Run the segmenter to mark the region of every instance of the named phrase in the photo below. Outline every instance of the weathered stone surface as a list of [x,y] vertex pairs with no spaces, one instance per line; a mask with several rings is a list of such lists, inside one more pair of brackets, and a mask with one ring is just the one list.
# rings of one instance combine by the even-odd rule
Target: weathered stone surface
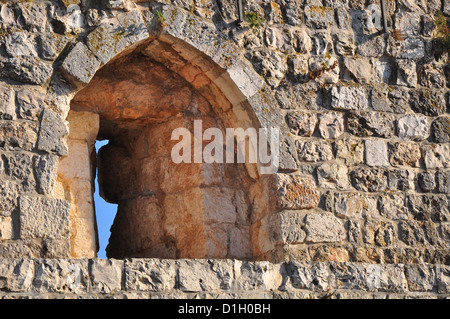
[[292,262],[287,265],[287,270],[289,278],[290,279],[289,284],[293,287],[299,289],[319,289],[323,291],[329,289],[329,283],[330,269],[324,264],[316,264],[309,262]]
[[405,165],[415,167],[419,167],[419,162],[421,158],[421,151],[419,145],[415,143],[405,143],[399,142],[397,143],[392,143],[388,146],[390,146],[390,164],[394,166]]
[[386,218],[393,220],[407,220],[410,216],[405,206],[405,197],[402,195],[392,194],[388,194],[390,195],[384,196],[379,198],[378,203],[379,208],[380,212],[380,215]]
[[35,271],[35,275],[33,281],[33,289],[37,292],[77,293],[79,294],[87,292],[88,282],[88,261],[81,259],[45,259],[36,264]]
[[360,168],[355,170],[350,173],[352,183],[355,188],[359,190],[373,192],[382,191],[386,190],[387,186],[387,177],[384,170],[377,168],[368,169],[364,169]]
[[13,89],[6,87],[1,86],[3,87],[0,87],[0,117],[1,119],[10,120],[14,120],[17,118],[16,114],[16,110],[14,101],[15,93]]
[[364,159],[364,143],[360,140],[349,138],[344,138],[336,141],[334,145],[336,152],[336,159],[342,159],[345,161],[346,165],[350,166],[357,165],[363,163]]
[[8,259],[4,258],[0,264],[0,289],[4,291],[15,292],[26,292],[31,290],[33,282],[34,272],[34,264],[33,260],[29,259]]
[[434,289],[436,285],[436,274],[434,266],[417,264],[418,265],[405,265],[405,274],[408,284],[408,289],[411,291],[430,291]]
[[233,279],[233,264],[229,261],[222,261],[204,260],[200,261],[184,260],[179,260],[177,263],[177,283],[182,291],[190,291],[194,292],[205,291],[216,289],[228,289],[230,286]]
[[325,161],[333,159],[333,155],[331,146],[328,142],[320,140],[305,140],[307,141],[300,140],[296,140],[295,144],[297,148],[298,156],[299,161],[315,162],[320,161]]
[[5,161],[5,173],[13,179],[20,180],[24,180],[30,177],[33,171],[32,167],[33,157],[28,154],[24,153],[17,153],[13,155],[4,155],[2,156]]
[[19,117],[23,119],[29,119],[27,120],[37,121],[40,114],[44,106],[44,100],[45,96],[43,92],[38,90],[24,90],[16,92],[16,96],[17,112]]
[[407,12],[401,11],[395,15],[395,20],[396,30],[400,31],[402,35],[406,36],[410,36],[419,35],[421,27],[421,15],[416,12]]
[[285,212],[280,213],[281,232],[281,236],[284,243],[291,244],[299,243],[303,242],[306,236],[305,232],[302,228],[303,220],[303,216],[295,212],[283,211]]
[[345,69],[348,74],[349,79],[354,80],[360,83],[365,83],[371,80],[373,75],[372,72],[372,67],[368,59],[360,58],[356,58],[344,57],[344,63]]
[[365,140],[365,161],[368,166],[372,166],[385,167],[389,165],[388,154],[387,143],[382,140]]
[[342,113],[336,112],[331,112],[329,113],[324,113],[318,116],[319,122],[319,130],[323,138],[328,139],[335,139],[340,137],[344,132],[344,117]]
[[37,158],[34,163],[35,175],[36,173],[37,188],[38,192],[45,195],[49,194],[53,194],[53,190],[56,182],[57,172],[59,157],[54,155],[42,155]]
[[[280,287],[284,280],[283,271],[283,265],[278,264],[274,264],[264,261],[249,262],[235,260],[233,267],[234,279],[230,288],[240,291],[263,290],[276,290]],[[223,267],[226,271],[222,270],[222,276],[226,278],[230,276],[228,268]],[[228,288],[226,284],[225,286],[221,286],[222,290]]]
[[433,121],[431,125],[431,134],[435,142],[442,143],[446,143],[450,141],[450,118],[446,117],[440,117]]
[[347,120],[347,130],[354,135],[358,136],[369,137],[367,136],[385,137],[386,138],[394,136],[395,130],[395,118],[392,114],[379,112],[381,113],[374,113],[367,117],[368,113],[349,113]]
[[325,29],[329,27],[334,23],[334,12],[332,8],[325,7],[321,6],[306,6],[304,11],[306,24],[309,27],[317,29]]
[[402,139],[409,139],[418,141],[426,139],[429,135],[429,125],[427,120],[424,116],[416,115],[406,115],[398,120],[397,126],[398,128],[398,136]]
[[435,176],[433,173],[429,172],[423,172],[418,175],[418,182],[420,186],[421,189],[425,192],[430,192],[434,190],[436,186]]
[[87,45],[97,58],[104,64],[111,60],[117,54],[129,46],[144,38],[148,37],[148,32],[138,11],[132,11],[132,12],[118,16],[119,24],[102,24],[89,34],[87,38]]
[[286,120],[291,133],[296,135],[308,137],[313,135],[316,126],[317,120],[317,116],[313,113],[309,113],[296,111],[294,112],[289,112],[286,116]]
[[20,216],[20,238],[24,239],[29,238],[54,238],[56,239],[69,237],[69,204],[67,201],[55,199],[37,198],[22,196],[19,198]]
[[319,187],[324,188],[347,190],[350,189],[350,184],[348,176],[348,170],[347,166],[343,165],[340,163],[330,162],[326,162],[317,168],[317,175],[318,179]]
[[406,291],[408,287],[406,278],[404,272],[403,265],[392,265],[387,264],[383,265],[368,265],[366,271],[366,281],[367,287],[369,291]]
[[305,225],[306,237],[305,241],[310,242],[340,242],[346,238],[346,233],[343,224],[341,220],[330,214],[311,213],[305,216]]
[[278,207],[286,209],[310,209],[318,206],[319,199],[320,194],[312,178],[293,175],[281,174],[277,174],[277,180],[276,191],[278,195]]
[[428,169],[447,167],[450,167],[450,146],[446,144],[441,144],[439,145],[427,145],[422,148],[425,166]]
[[436,173],[437,185],[437,191],[440,193],[450,194],[450,170],[447,170],[443,171],[439,171]]
[[408,60],[398,60],[397,63],[398,70],[397,77],[397,85],[407,86],[413,88],[417,86],[417,74],[416,65],[415,63]]
[[126,259],[124,266],[124,275],[125,289],[133,291],[162,291],[169,290],[175,287],[176,270],[175,261],[171,260],[145,259]]
[[59,115],[50,109],[48,108],[44,110],[40,120],[41,125],[40,128],[36,147],[40,150],[48,152],[54,152],[59,155],[67,155],[68,150],[66,143],[65,138],[68,134],[68,131],[66,125]]
[[89,267],[89,271],[91,283],[91,287],[92,291],[99,293],[113,293],[122,290],[122,279],[123,275],[124,261],[122,260],[109,259],[109,260],[98,259],[90,260]]
[[70,78],[76,81],[86,84],[92,79],[95,73],[100,66],[100,62],[88,48],[82,42],[78,42],[72,49],[67,56],[64,61],[61,67],[65,74]]
[[445,113],[446,109],[446,105],[444,96],[440,92],[426,89],[421,90],[412,90],[410,93],[410,105],[413,110],[418,113],[421,113],[428,116],[437,116]]
[[332,99],[331,102],[331,106],[336,109],[355,110],[362,110],[368,108],[368,100],[364,88],[360,87],[344,86],[339,87],[333,87],[331,90],[331,95]]

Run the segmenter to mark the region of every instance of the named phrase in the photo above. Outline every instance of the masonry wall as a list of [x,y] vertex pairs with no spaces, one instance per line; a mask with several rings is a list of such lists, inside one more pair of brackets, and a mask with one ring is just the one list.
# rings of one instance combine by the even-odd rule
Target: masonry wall
[[[388,32],[383,32],[380,7],[377,1],[329,0],[244,1],[245,22],[238,23],[237,2],[232,0],[202,1],[54,1],[3,1],[0,5],[0,156],[0,242],[2,297],[24,296],[40,289],[46,294],[63,293],[101,296],[109,291],[95,291],[93,268],[108,262],[94,259],[72,260],[77,231],[72,214],[74,202],[58,178],[58,165],[70,154],[69,118],[70,102],[77,92],[89,83],[99,69],[120,53],[142,41],[158,41],[180,53],[186,44],[190,49],[181,53],[184,59],[198,61],[197,51],[215,68],[200,68],[199,75],[207,84],[191,79],[202,94],[211,97],[211,89],[218,87],[236,116],[247,106],[263,127],[278,126],[282,131],[280,168],[272,184],[276,208],[254,235],[269,240],[266,251],[258,256],[284,271],[281,276],[271,273],[266,277],[291,281],[296,292],[288,293],[277,285],[259,289],[263,297],[299,297],[318,296],[312,291],[322,274],[315,266],[331,274],[342,265],[353,277],[342,292],[335,280],[329,286],[344,297],[397,293],[401,296],[448,294],[450,249],[450,141],[448,48],[438,22],[450,16],[450,2],[413,0],[387,1]],[[191,291],[236,296],[249,287],[219,289],[221,281],[215,280],[208,286],[186,289],[176,266],[167,288],[173,295],[192,297]],[[71,263],[79,263],[83,280],[80,291],[69,288],[52,288],[41,279],[47,266],[63,278],[71,272]],[[149,272],[161,272],[160,263],[189,264],[194,268],[217,263],[240,265],[241,261],[137,261],[119,261],[117,273],[128,275],[127,265],[144,262]],[[144,289],[116,286],[116,294]],[[371,272],[385,274],[372,280]],[[251,266],[249,276],[259,273]],[[89,225],[88,237],[95,237]],[[390,284],[400,278],[406,279],[400,283]],[[301,268],[301,279],[295,277]]]

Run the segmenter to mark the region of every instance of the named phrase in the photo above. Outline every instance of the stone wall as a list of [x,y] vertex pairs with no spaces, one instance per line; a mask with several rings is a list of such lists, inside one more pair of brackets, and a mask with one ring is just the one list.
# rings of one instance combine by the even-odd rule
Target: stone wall
[[[205,296],[240,296],[253,285],[261,285],[261,297],[297,297],[320,296],[329,288],[341,297],[390,295],[397,296],[448,295],[450,247],[450,184],[449,51],[438,23],[450,15],[450,2],[446,0],[411,0],[387,1],[388,32],[383,32],[380,8],[376,0],[316,0],[244,1],[245,22],[238,23],[237,0],[116,1],[1,1],[0,9],[0,243],[2,297],[17,296],[68,292],[85,296],[109,294],[112,288],[96,288],[97,267],[111,267],[116,276],[124,274],[126,286],[115,286],[114,294],[125,296],[130,290],[138,296],[151,296],[154,288],[133,286],[132,264],[144,263],[145,273],[162,272],[164,262],[172,269],[165,289],[155,291],[155,295],[193,297],[197,292]],[[259,186],[252,189],[248,201],[257,217],[249,234],[254,246],[249,258],[269,261],[266,269],[277,269],[276,274],[263,272],[265,284],[245,283],[246,277],[259,276],[259,266],[245,261],[183,260],[123,260],[70,259],[96,257],[95,214],[92,199],[92,186],[95,164],[92,146],[105,115],[99,111],[97,121],[78,137],[74,137],[70,110],[75,108],[74,97],[94,82],[97,71],[142,48],[151,59],[180,76],[199,94],[233,127],[279,127],[282,133],[280,170],[259,184],[260,176],[247,166],[246,170]],[[190,281],[203,267],[221,275],[204,287]],[[51,282],[47,274],[54,273],[63,281]],[[182,273],[184,264],[189,265],[186,277]],[[287,281],[296,289],[285,288]]]
[[313,299],[368,299],[376,298],[383,299],[448,298],[450,294],[449,280],[450,268],[443,265],[419,264],[373,264],[342,262],[288,262],[276,264],[264,261],[252,262],[235,260],[181,259],[175,260],[138,258],[121,260],[113,259],[2,259],[0,265],[0,298],[70,299],[75,298],[121,299],[125,298],[138,299],[214,299],[271,299],[290,298]]

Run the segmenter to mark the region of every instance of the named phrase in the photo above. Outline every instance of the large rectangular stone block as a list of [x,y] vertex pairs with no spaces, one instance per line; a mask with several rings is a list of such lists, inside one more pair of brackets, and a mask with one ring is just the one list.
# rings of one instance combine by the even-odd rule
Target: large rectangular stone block
[[70,234],[69,223],[69,214],[70,208],[68,202],[60,199],[42,198],[22,196],[19,200],[20,224],[20,239],[37,238],[48,238],[57,239],[68,238]]

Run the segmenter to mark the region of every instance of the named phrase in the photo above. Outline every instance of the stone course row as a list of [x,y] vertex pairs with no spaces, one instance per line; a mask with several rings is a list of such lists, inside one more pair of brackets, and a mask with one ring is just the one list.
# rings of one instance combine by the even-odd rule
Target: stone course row
[[430,298],[444,298],[450,295],[450,270],[448,266],[427,264],[411,265],[403,265],[351,263],[290,262],[275,264],[267,262],[252,262],[233,260],[197,260],[129,259],[122,260],[80,259],[65,260],[45,259],[2,259],[0,265],[0,298],[169,298],[301,298]]

